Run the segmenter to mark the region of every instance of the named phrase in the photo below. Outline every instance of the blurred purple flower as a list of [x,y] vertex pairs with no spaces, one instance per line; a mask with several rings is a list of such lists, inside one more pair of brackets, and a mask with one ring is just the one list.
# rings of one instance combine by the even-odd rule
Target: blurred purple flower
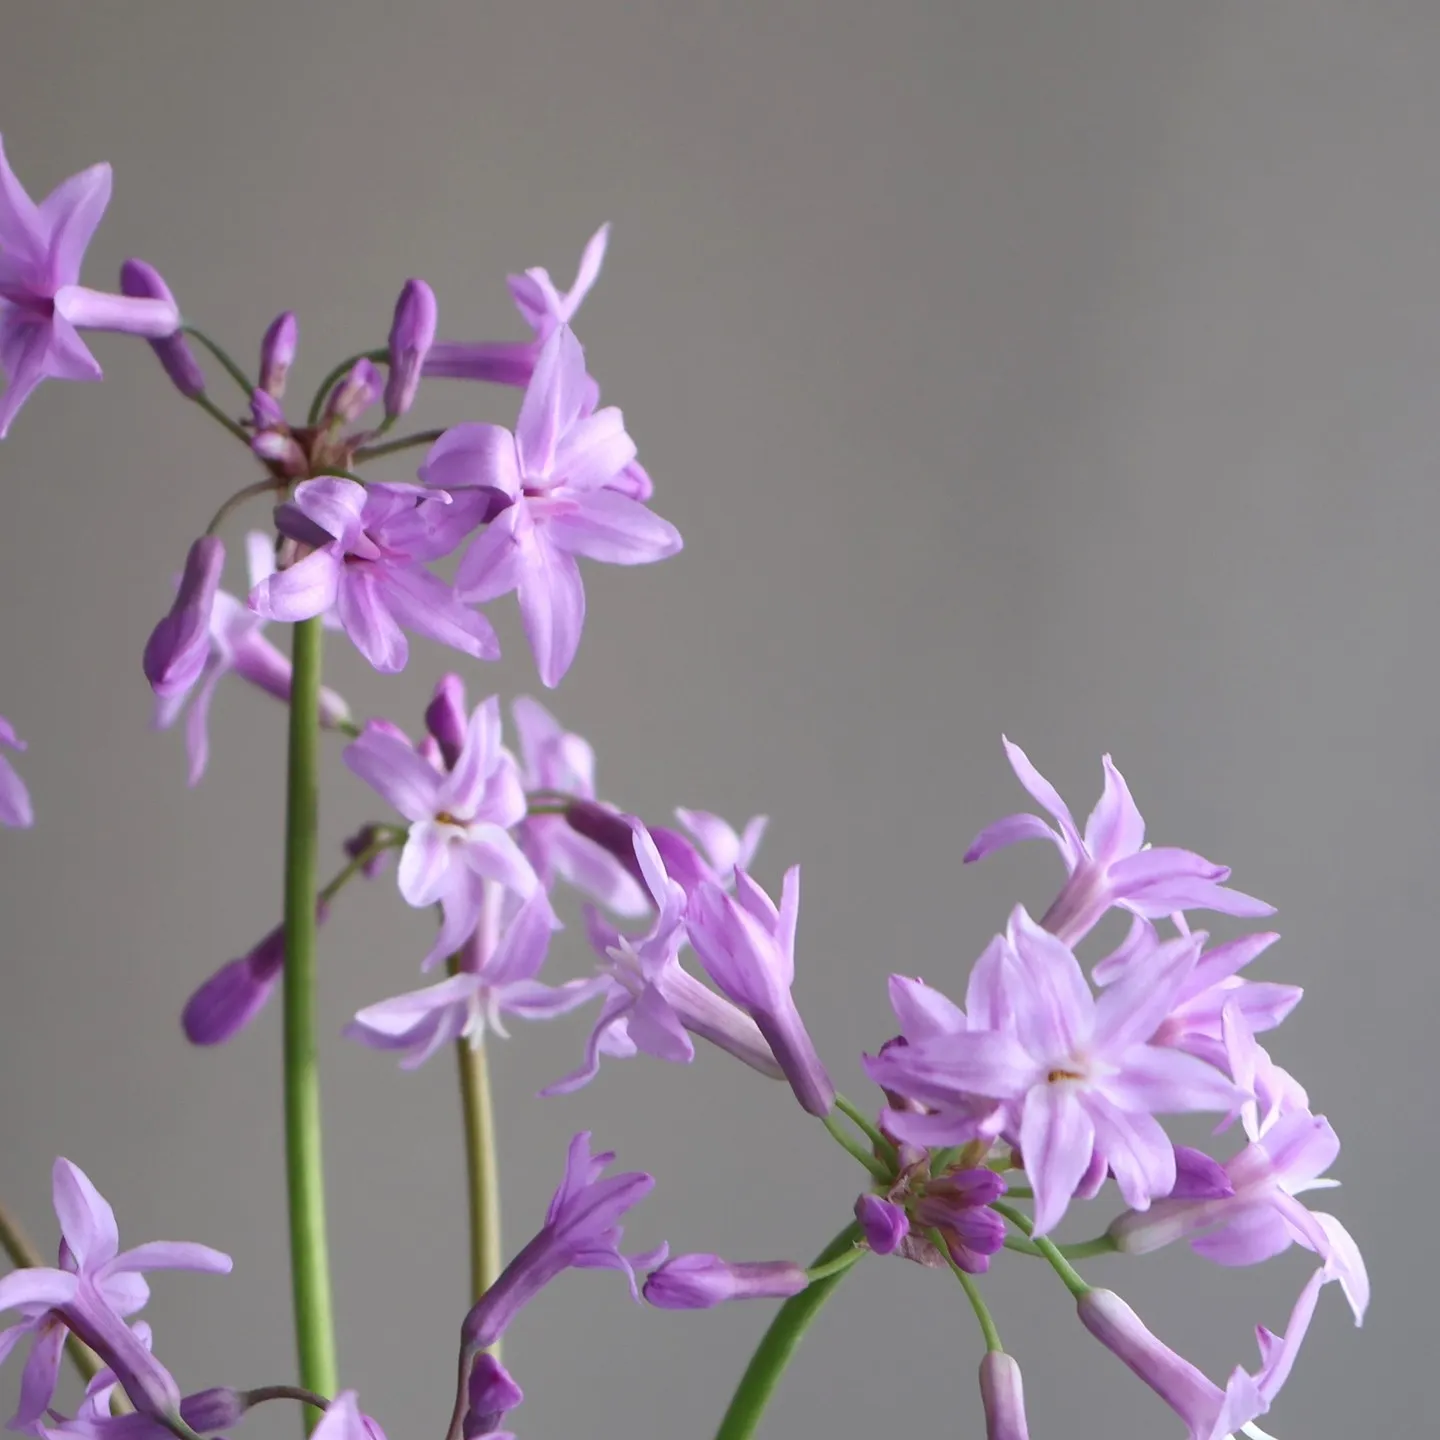
[[505,1433],[499,1429],[507,1413],[518,1407],[524,1400],[523,1391],[492,1352],[483,1352],[474,1359],[468,1381],[468,1406],[462,1422],[462,1440],[479,1440],[483,1437],[492,1437],[496,1440]]
[[420,383],[424,361],[434,341],[437,318],[437,305],[433,289],[422,280],[413,278],[406,281],[397,301],[389,341],[389,364],[384,390],[385,415],[390,419],[403,415],[411,408]]
[[295,359],[298,347],[298,322],[294,312],[286,311],[277,316],[267,329],[261,343],[259,389],[277,401],[284,397],[289,373]]
[[[0,825],[16,828],[28,828],[34,824],[33,806],[26,784],[0,749]],[[28,745],[18,736],[11,723],[0,715],[0,745],[23,753]]]
[[937,1230],[954,1265],[965,1273],[982,1274],[988,1270],[990,1256],[1002,1248],[1005,1237],[1005,1223],[1001,1216],[987,1207],[1006,1190],[1005,1181],[995,1172],[984,1168],[956,1171],[925,1183],[921,1197],[914,1203],[914,1222],[922,1231]]
[[212,613],[225,558],[225,547],[218,537],[205,534],[192,543],[171,609],[154,628],[144,649],[143,670],[155,693],[163,699],[186,695],[199,678],[209,654]]
[[910,1224],[908,1216],[903,1208],[874,1194],[866,1193],[858,1197],[854,1208],[855,1214],[871,1250],[880,1256],[894,1253],[909,1234]]
[[672,1310],[708,1309],[734,1300],[761,1298],[787,1298],[805,1289],[809,1282],[804,1268],[795,1262],[785,1261],[731,1263],[714,1254],[692,1253],[671,1258],[650,1274],[643,1287],[644,1299],[657,1308]]

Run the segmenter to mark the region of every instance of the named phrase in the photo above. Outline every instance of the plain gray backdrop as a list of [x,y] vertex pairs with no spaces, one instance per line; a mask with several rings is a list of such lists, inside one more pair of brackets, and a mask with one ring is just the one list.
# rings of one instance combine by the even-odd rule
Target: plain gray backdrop
[[[397,287],[412,273],[436,287],[446,337],[520,338],[503,276],[542,263],[567,284],[586,236],[612,220],[611,258],[579,321],[591,366],[626,417],[686,551],[661,567],[587,570],[591,614],[577,664],[548,704],[597,746],[603,794],[659,822],[676,803],[773,817],[759,878],[804,863],[798,997],[841,1088],[873,1102],[857,1059],[891,1033],[884,976],[916,972],[953,991],[1016,900],[1043,909],[1061,877],[1054,853],[1032,846],[962,870],[971,834],[1024,802],[999,745],[1012,735],[1084,814],[1112,751],[1160,842],[1193,846],[1278,906],[1283,940],[1256,969],[1308,991],[1274,1046],[1345,1140],[1334,1204],[1369,1256],[1376,1300],[1362,1331],[1331,1289],[1270,1428],[1291,1438],[1430,1433],[1437,1008],[1435,542],[1440,516],[1440,9],[1430,0],[892,0],[888,3],[452,3],[28,5],[0,5],[0,125],[13,166],[36,194],[100,158],[114,163],[115,195],[84,272],[104,288],[131,253],[159,265],[190,315],[252,361],[263,325],[284,307],[301,312],[300,403],[336,357],[383,341]],[[0,449],[0,708],[26,737],[37,828],[0,834],[0,1191],[49,1249],[51,1158],[71,1156],[115,1203],[125,1239],[196,1238],[234,1252],[232,1277],[159,1276],[151,1309],[160,1353],[186,1389],[291,1379],[276,1012],[220,1052],[187,1049],[176,1019],[190,988],[279,919],[283,711],[235,683],[216,699],[210,774],[187,792],[180,735],[152,733],[139,655],[190,539],[250,472],[237,446],[175,395],[141,343],[99,336],[103,386],[45,386]],[[343,1378],[397,1440],[442,1435],[465,1293],[459,1111],[448,1054],[413,1076],[338,1037],[354,1008],[411,986],[430,930],[385,881],[348,893],[323,933],[324,1095]],[[575,1129],[659,1177],[628,1238],[744,1258],[809,1257],[847,1218],[859,1172],[782,1091],[712,1051],[688,1069],[617,1061],[579,1096],[541,1102],[533,1092],[576,1063],[586,1023],[580,1016],[494,1044],[509,1246],[537,1225]],[[672,1316],[629,1305],[617,1276],[566,1276],[514,1326],[506,1358],[529,1395],[514,1423],[526,1437],[709,1435],[769,1307]],[[980,1434],[977,1327],[946,1276],[868,1260],[821,1319],[774,1403],[766,1435]],[[1035,1437],[1178,1435],[1179,1423],[1082,1330],[1046,1268],[1010,1255],[987,1285],[1007,1344],[1023,1363]],[[1255,1361],[1252,1324],[1282,1328],[1310,1257],[1225,1272],[1183,1251],[1088,1265],[1214,1377]],[[416,725],[430,686],[456,658],[419,643],[404,677],[386,682],[333,642],[327,675],[359,711]],[[493,607],[507,650],[498,666],[459,661],[473,694],[539,692],[510,600]],[[326,857],[378,801],[340,765],[337,742],[325,762]],[[435,383],[415,420],[512,419],[514,394]],[[556,945],[555,977],[589,966],[575,926]],[[293,1436],[294,1414],[260,1414],[249,1432]],[[1114,1207],[1107,1197],[1069,1223],[1077,1238]]]

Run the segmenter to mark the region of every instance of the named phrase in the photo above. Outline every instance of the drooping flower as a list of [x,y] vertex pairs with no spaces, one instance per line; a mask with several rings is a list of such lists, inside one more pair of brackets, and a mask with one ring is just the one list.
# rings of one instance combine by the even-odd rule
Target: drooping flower
[[176,1418],[181,1395],[174,1381],[127,1324],[127,1318],[143,1307],[150,1293],[141,1272],[160,1268],[224,1274],[233,1268],[229,1257],[208,1247],[187,1242],[152,1242],[121,1252],[114,1212],[80,1169],[62,1157],[53,1166],[53,1202],[62,1235],[60,1268],[37,1267],[17,1270],[0,1278],[0,1311],[19,1309],[22,1319],[0,1333],[0,1362],[27,1334],[33,1337],[31,1353],[22,1377],[19,1405],[10,1427],[30,1432],[44,1415],[54,1395],[65,1335],[72,1332],[97,1352],[116,1375],[138,1410],[161,1420]]
[[687,934],[707,973],[723,993],[751,1016],[775,1056],[803,1109],[822,1118],[832,1109],[836,1093],[793,1000],[794,951],[799,902],[799,869],[796,865],[785,873],[780,907],[742,870],[735,870],[735,893],[733,897],[714,884],[702,884],[690,900],[686,918]]
[[507,1433],[500,1430],[506,1414],[519,1406],[524,1400],[523,1391],[492,1352],[483,1352],[475,1358],[468,1380],[468,1406],[462,1422],[462,1440],[479,1440],[483,1437],[491,1437],[495,1440]]
[[[207,657],[187,688],[157,697],[152,724],[158,729],[167,729],[176,722],[193,693],[187,716],[186,739],[189,764],[188,782],[192,787],[200,782],[209,761],[208,717],[216,689],[223,677],[231,672],[285,703],[289,702],[292,674],[291,661],[263,636],[266,621],[239,599],[225,591],[216,590],[210,610]],[[276,571],[273,538],[260,532],[250,532],[245,539],[250,586],[259,585]],[[320,692],[320,723],[326,728],[337,728],[350,722],[350,709],[342,697],[326,686]]]
[[588,939],[603,959],[604,999],[590,1035],[582,1067],[543,1090],[542,1095],[566,1094],[587,1085],[598,1072],[601,1054],[628,1059],[640,1050],[673,1063],[689,1063],[695,1058],[691,1034],[704,1038],[770,1078],[781,1079],[785,1075],[755,1021],[728,999],[715,993],[682,967],[678,957],[685,938],[685,892],[668,874],[650,834],[637,818],[621,817],[630,829],[637,867],[650,893],[656,915],[649,930],[641,937],[624,936],[592,910],[587,913]]
[[496,659],[500,652],[493,630],[484,616],[459,601],[450,586],[426,568],[424,562],[444,556],[452,546],[433,523],[433,507],[450,502],[446,494],[417,487],[376,484],[367,485],[327,476],[297,485],[293,500],[277,509],[277,522],[284,534],[316,548],[294,565],[261,581],[250,594],[250,607],[265,618],[294,622],[335,610],[346,633],[376,670],[390,674],[405,668],[409,650],[402,626],[481,659]]
[[1312,1212],[1296,1197],[1305,1191],[1336,1186],[1338,1181],[1322,1178],[1339,1153],[1340,1141],[1326,1119],[1301,1109],[1281,1118],[1262,1140],[1253,1142],[1222,1166],[1232,1194],[1206,1198],[1165,1198],[1156,1201],[1147,1213],[1126,1212],[1112,1223],[1109,1233],[1122,1253],[1145,1254],[1189,1236],[1192,1250],[1224,1266],[1244,1266],[1259,1263],[1298,1243],[1318,1254],[1345,1291],[1359,1324],[1368,1302],[1370,1285],[1358,1247],[1336,1217]]
[[199,678],[210,652],[212,613],[225,558],[224,545],[218,537],[205,534],[192,543],[171,609],[154,628],[146,644],[143,660],[144,673],[156,694],[164,699],[187,694]]
[[[174,386],[186,398],[194,399],[205,393],[206,385],[203,371],[183,333],[177,329],[173,334],[149,340],[151,347]],[[157,300],[179,312],[169,287],[156,269],[143,260],[132,258],[123,262],[120,276],[122,293],[129,297]]]
[[1185,1053],[1147,1044],[1194,965],[1199,942],[1192,936],[1169,942],[1142,975],[1117,982],[1095,999],[1071,950],[1017,907],[1007,932],[999,970],[1012,1020],[1008,1029],[971,1029],[897,1047],[865,1061],[868,1074],[885,1088],[938,1107],[969,1106],[977,1094],[1007,1104],[1006,1134],[1017,1141],[1035,1193],[1035,1232],[1043,1235],[1053,1228],[1095,1164],[1099,1181],[1107,1164],[1131,1208],[1146,1209],[1152,1197],[1168,1194],[1175,1181],[1174,1149],[1154,1114],[1227,1109],[1236,1101],[1237,1089],[1223,1073]]
[[524,624],[543,684],[555,687],[574,659],[584,622],[585,596],[577,560],[580,555],[607,563],[631,565],[655,562],[680,551],[682,541],[674,526],[610,485],[636,455],[618,408],[586,412],[588,379],[582,350],[569,328],[561,325],[545,343],[522,403],[514,434],[494,425],[466,424],[446,432],[429,453],[420,473],[428,485],[476,487],[502,506],[466,551],[457,571],[457,591],[468,600],[484,602],[516,590]]
[[390,419],[403,415],[411,408],[420,383],[424,361],[434,341],[437,319],[437,304],[433,289],[423,280],[411,278],[405,284],[397,301],[389,341],[389,361],[384,393],[385,415]]
[[344,1033],[371,1048],[401,1052],[401,1068],[416,1069],[447,1043],[464,1037],[473,1047],[482,1044],[487,1031],[508,1039],[503,1018],[511,1014],[527,1020],[547,1019],[569,1012],[595,996],[605,984],[601,977],[573,980],[554,987],[535,979],[547,954],[555,920],[543,889],[518,908],[497,943],[491,943],[486,917],[501,901],[500,889],[491,882],[487,887],[481,924],[459,951],[459,972],[435,985],[360,1009]]
[[518,1312],[550,1281],[568,1268],[606,1268],[620,1270],[629,1279],[632,1295],[639,1300],[633,1268],[659,1264],[666,1248],[626,1258],[618,1249],[623,1236],[620,1217],[647,1195],[655,1183],[652,1176],[637,1171],[601,1178],[614,1157],[611,1151],[592,1156],[589,1148],[590,1132],[580,1132],[570,1142],[564,1177],[550,1204],[544,1225],[516,1256],[468,1314],[462,1326],[462,1345],[468,1353],[486,1349],[501,1337]]
[[[28,828],[34,824],[33,804],[26,785],[0,747],[0,824],[14,828]],[[4,717],[0,715],[0,745],[21,752],[27,749],[27,744],[17,734],[12,724]]]
[[1040,775],[1021,748],[1004,739],[1007,755],[1020,783],[1056,821],[1058,832],[1032,813],[1011,815],[983,829],[963,856],[967,864],[1024,839],[1048,839],[1057,845],[1070,877],[1040,924],[1073,947],[1112,906],[1119,906],[1151,919],[1194,908],[1247,917],[1272,914],[1274,906],[1223,886],[1231,871],[1190,851],[1169,847],[1153,848],[1144,844],[1145,824],[1121,775],[1105,755],[1105,788],[1081,835],[1066,805],[1052,785]]
[[[548,889],[558,876],[610,910],[625,917],[642,914],[649,901],[636,876],[606,847],[574,829],[563,814],[529,814],[516,832],[519,843]],[[522,782],[527,793],[548,792],[596,803],[594,750],[581,735],[565,731],[553,715],[534,699],[522,695],[511,704],[518,740]],[[623,826],[632,857],[634,841],[628,826]]]
[[[37,1422],[36,1428],[44,1440],[57,1440],[61,1437],[76,1437],[80,1440],[171,1440],[175,1432],[166,1424],[141,1412],[114,1415],[110,1402],[120,1387],[115,1372],[102,1368],[87,1385],[84,1399],[72,1418]],[[179,1417],[190,1430],[200,1435],[210,1435],[233,1428],[250,1407],[245,1394],[227,1387],[214,1387],[182,1397],[179,1404]],[[142,1320],[131,1327],[134,1336],[147,1351],[153,1347],[150,1327]]]
[[477,929],[483,908],[485,879],[490,879],[528,899],[540,889],[538,877],[509,832],[526,814],[526,803],[514,760],[501,748],[499,701],[493,696],[474,709],[468,725],[465,744],[449,774],[435,769],[400,735],[373,720],[343,754],[346,765],[412,823],[398,867],[399,888],[407,903],[419,908],[439,903],[444,916],[435,942],[421,968],[428,968],[459,948]]
[[1000,1351],[987,1351],[980,1364],[980,1385],[987,1426],[986,1440],[1029,1440],[1028,1426],[1025,1414],[1022,1377],[1019,1365],[1010,1354]]
[[37,206],[11,170],[0,137],[0,365],[9,383],[0,400],[0,439],[30,394],[45,379],[88,381],[101,379],[101,368],[77,333],[79,329],[113,330],[155,339],[173,335],[181,323],[173,302],[151,297],[138,298],[92,291],[78,283],[83,256],[112,193],[110,165],[99,164],[68,178]]
[[1318,1269],[1305,1286],[1291,1312],[1285,1335],[1279,1338],[1263,1326],[1256,1327],[1262,1363],[1254,1375],[1237,1366],[1223,1391],[1188,1361],[1163,1344],[1123,1299],[1110,1290],[1092,1288],[1079,1297],[1076,1310],[1087,1329],[1119,1358],[1173,1410],[1188,1427],[1189,1440],[1226,1440],[1238,1433],[1259,1434],[1251,1422],[1268,1411],[1288,1377],[1311,1320],[1326,1273]]
[[714,1254],[693,1253],[670,1258],[650,1274],[643,1287],[644,1299],[657,1308],[673,1310],[707,1309],[735,1300],[759,1298],[787,1298],[805,1289],[809,1283],[805,1268],[794,1262],[786,1261],[731,1263]]

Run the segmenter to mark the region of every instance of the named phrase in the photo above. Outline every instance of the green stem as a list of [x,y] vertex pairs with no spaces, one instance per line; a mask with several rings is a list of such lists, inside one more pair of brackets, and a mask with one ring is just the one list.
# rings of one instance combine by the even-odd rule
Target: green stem
[[898,1152],[896,1147],[870,1119],[867,1115],[845,1097],[837,1093],[835,1100],[836,1107],[845,1115],[869,1138],[879,1154],[892,1168],[898,1165]]
[[1050,1263],[1070,1292],[1078,1298],[1088,1292],[1091,1288],[1069,1263],[1059,1248],[1045,1237],[1033,1236],[1033,1224],[1029,1217],[1014,1207],[1000,1201],[993,1201],[991,1207],[1022,1231],[1043,1257]]
[[[293,672],[290,714],[284,898],[285,963],[283,973],[286,1152],[294,1313],[301,1386],[325,1396],[334,1395],[338,1384],[325,1214],[318,1065],[316,980],[320,729],[319,708],[323,632],[319,617],[293,625]],[[318,1413],[305,1409],[307,1431],[318,1421]]]
[[232,512],[251,499],[267,494],[278,494],[286,488],[286,482],[278,481],[272,476],[248,484],[230,496],[218,509],[207,528],[206,535],[215,535]]
[[848,1270],[867,1252],[858,1245],[852,1245],[848,1251],[827,1262],[817,1262],[805,1271],[809,1283],[813,1284]]
[[950,1268],[966,1293],[980,1326],[988,1352],[1003,1352],[998,1330],[974,1278],[956,1265],[948,1250],[943,1237],[938,1230],[931,1228],[926,1235],[940,1255],[944,1256]]
[[[14,1216],[0,1202],[0,1245],[17,1269],[44,1267],[44,1261]],[[72,1333],[67,1335],[65,1346],[66,1352],[78,1372],[88,1384],[103,1367],[104,1363],[97,1354]],[[129,1413],[132,1407],[122,1388],[117,1386],[112,1394],[111,1412],[116,1415]]]
[[843,1124],[833,1112],[823,1117],[823,1123],[833,1138],[873,1175],[880,1182],[888,1184],[894,1179],[893,1172],[844,1128]]
[[[763,1337],[739,1383],[714,1440],[747,1440],[755,1433],[767,1405],[799,1343],[827,1299],[852,1266],[810,1284],[807,1289],[785,1301]],[[852,1222],[817,1256],[815,1267],[822,1266],[852,1251],[861,1235],[860,1227]]]
[[446,432],[437,429],[411,434],[384,443],[361,447],[354,452],[353,459],[357,464],[409,449],[432,445],[436,441]]
[[[1086,1241],[1055,1245],[1054,1249],[1068,1260],[1086,1259],[1101,1254],[1114,1253],[1117,1248],[1115,1242],[1107,1234]],[[1036,1241],[1011,1236],[1007,1236],[1003,1243],[1006,1249],[1036,1257],[1043,1257],[1044,1253]]]
[[368,359],[373,363],[385,363],[388,359],[388,349],[378,349],[354,354],[337,364],[325,378],[313,397],[307,418],[307,424],[312,427],[318,424],[325,402],[334,386],[341,380],[356,363],[363,359]]
[[241,426],[209,398],[204,392],[193,397],[196,404],[249,448],[251,437]]
[[216,358],[248,398],[253,392],[254,384],[241,368],[221,346],[204,332],[193,326],[184,325],[181,332],[194,338]]

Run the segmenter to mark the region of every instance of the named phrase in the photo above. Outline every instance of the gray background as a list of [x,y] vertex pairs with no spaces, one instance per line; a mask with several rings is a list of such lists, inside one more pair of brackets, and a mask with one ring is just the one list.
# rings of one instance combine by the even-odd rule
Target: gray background
[[[1289,1437],[1430,1432],[1436,969],[1430,908],[1437,847],[1433,560],[1440,458],[1440,9],[1425,0],[808,4],[12,4],[0,44],[0,125],[17,171],[37,193],[97,158],[114,162],[117,189],[85,274],[103,286],[132,252],[161,266],[188,312],[251,359],[264,322],[287,305],[302,311],[301,399],[336,356],[382,340],[399,282],[420,273],[437,288],[446,336],[519,337],[503,274],[543,262],[565,281],[595,224],[615,221],[611,259],[580,328],[608,397],[623,405],[686,553],[648,571],[588,570],[591,617],[578,662],[552,705],[598,746],[604,794],[659,820],[676,802],[774,818],[759,875],[805,863],[799,996],[841,1086],[869,1099],[856,1057],[889,1034],[885,973],[915,971],[953,989],[1016,898],[1043,908],[1060,877],[1054,855],[1031,846],[962,873],[958,855],[976,828],[1024,800],[1000,753],[1001,730],[1020,740],[1083,814],[1112,749],[1160,840],[1193,845],[1279,906],[1284,940],[1259,969],[1310,991],[1275,1047],[1345,1138],[1336,1208],[1366,1248],[1377,1300],[1360,1333],[1332,1291],[1271,1428]],[[163,1356],[187,1388],[290,1377],[275,1012],[222,1052],[188,1051],[175,1022],[190,987],[278,918],[282,711],[234,684],[216,701],[211,774],[188,794],[179,735],[151,735],[138,654],[190,538],[248,469],[219,431],[179,403],[142,346],[100,336],[103,387],[45,387],[0,450],[0,707],[33,743],[22,762],[41,818],[32,834],[0,833],[4,987],[0,995],[0,1189],[49,1246],[48,1167],[57,1151],[82,1163],[117,1207],[126,1239],[201,1238],[235,1253],[232,1278],[159,1277],[151,1311]],[[458,1112],[448,1056],[411,1077],[335,1035],[353,1008],[409,986],[429,929],[384,883],[348,895],[324,935],[325,1095],[343,1376],[396,1438],[442,1434],[464,1294]],[[538,1223],[570,1133],[583,1126],[660,1180],[629,1235],[739,1257],[808,1256],[845,1220],[857,1185],[852,1163],[772,1086],[711,1052],[689,1070],[623,1062],[577,1098],[539,1102],[532,1092],[573,1063],[585,1028],[578,1016],[496,1045],[509,1242]],[[530,1396],[515,1421],[528,1437],[707,1435],[768,1313],[761,1306],[670,1318],[628,1305],[615,1276],[567,1276],[516,1324],[506,1356]],[[842,1291],[785,1382],[766,1434],[979,1433],[978,1334],[945,1278],[873,1260]],[[1164,1408],[1083,1333],[1044,1267],[1009,1256],[988,1285],[1006,1341],[1024,1364],[1035,1436],[1178,1434]],[[1214,1376],[1253,1360],[1252,1323],[1282,1327],[1309,1257],[1228,1273],[1183,1253],[1089,1265]],[[336,645],[328,674],[358,709],[413,723],[447,656],[425,645],[389,685]],[[505,662],[461,664],[475,693],[537,689],[509,602],[498,604]],[[325,843],[378,809],[332,748],[326,764]],[[509,419],[510,396],[435,385],[417,420]],[[557,976],[588,964],[575,933],[556,950]],[[252,1433],[295,1433],[285,1413],[256,1416]]]

